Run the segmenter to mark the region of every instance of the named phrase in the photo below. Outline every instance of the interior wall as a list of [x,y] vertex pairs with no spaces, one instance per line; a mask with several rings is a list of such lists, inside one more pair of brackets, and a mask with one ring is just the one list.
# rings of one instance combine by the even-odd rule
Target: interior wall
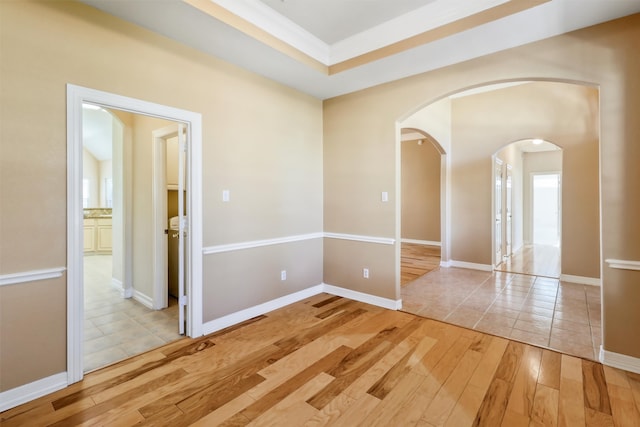
[[[544,79],[591,83],[600,89],[601,122],[597,119],[598,97],[590,95],[582,121],[574,124],[581,130],[590,128],[601,132],[602,258],[640,260],[640,227],[635,219],[640,216],[640,194],[631,190],[631,182],[640,182],[640,169],[632,165],[639,155],[640,124],[634,119],[640,108],[640,88],[636,77],[640,72],[640,56],[636,55],[637,41],[640,37],[640,14],[504,51],[350,94],[324,101],[325,203],[325,226],[328,231],[393,237],[396,211],[377,200],[380,189],[392,189],[399,173],[389,159],[395,159],[396,125],[422,106],[463,89],[494,82],[519,80]],[[633,301],[640,301],[640,291],[634,271],[616,270],[605,266],[603,270],[603,312],[604,348],[610,351],[640,357],[640,332],[631,326],[640,323],[640,315]],[[452,258],[485,264],[490,264],[490,232],[470,230],[471,226],[458,227],[457,220],[469,225],[469,219],[453,217]],[[465,176],[453,178],[454,185],[469,184],[471,176],[478,182],[490,182],[490,157],[503,143],[523,139],[522,132],[491,141],[485,166],[475,166],[472,154],[459,156],[455,167],[470,171]],[[581,255],[575,257],[583,266],[581,274],[597,278],[601,261],[597,255],[599,244],[597,233],[588,233],[576,244]],[[389,274],[382,289],[372,287],[371,292],[381,296],[391,294],[399,298],[399,288],[393,279],[395,252],[391,251],[379,264]],[[453,198],[451,212],[491,212],[485,204],[474,204],[473,196],[469,198]],[[349,249],[353,255],[368,262],[378,255],[364,241]],[[584,184],[576,182],[573,186],[578,197],[590,198],[598,180],[597,176]],[[553,121],[562,105],[555,107],[546,103],[539,113]],[[347,258],[337,265],[325,263],[325,275],[347,268]],[[582,232],[586,221],[592,225],[595,212],[590,211],[579,220]],[[341,276],[335,285],[351,287],[347,277]],[[586,167],[599,170],[588,155]],[[469,251],[459,245],[461,241],[472,244]],[[537,126],[535,136],[547,139]],[[564,169],[578,165],[566,160]],[[573,154],[576,161],[582,157],[579,149]],[[579,142],[566,141],[565,145],[581,146]],[[597,146],[597,142],[587,142],[583,147]],[[553,101],[562,101],[564,95],[559,94]],[[479,223],[488,218],[473,217]],[[452,158],[458,154],[453,146]],[[469,236],[476,236],[477,245]],[[346,166],[357,164],[352,170]],[[521,129],[520,122],[514,128]]]
[[83,179],[89,180],[89,195],[88,208],[95,208],[100,207],[99,200],[100,191],[99,187],[100,171],[100,164],[96,158],[87,149],[83,148]]
[[[0,275],[65,266],[67,215],[66,186],[67,161],[66,134],[66,87],[69,83],[201,113],[203,118],[203,207],[204,247],[322,232],[322,102],[82,4],[64,1],[52,2],[0,2],[0,38],[3,44],[0,65],[0,113],[4,120],[0,132],[0,230]],[[66,371],[66,277],[53,280],[1,287],[0,392]],[[322,241],[317,239],[260,248],[261,257],[252,257],[249,250],[204,255],[204,323],[218,316],[322,283]],[[213,275],[214,266],[228,262],[245,268]],[[146,265],[146,254],[138,252],[129,262]],[[135,199],[137,209],[149,210],[148,198]],[[135,166],[134,173],[150,180],[148,168]],[[221,190],[230,189],[231,202],[221,203]],[[280,281],[280,269],[290,269],[286,282]],[[40,356],[43,345],[47,348],[46,362]],[[302,268],[311,264],[318,268]]]
[[440,209],[441,173],[441,154],[426,137],[420,146],[417,140],[402,142],[402,195],[401,199],[402,207],[402,223],[401,227],[403,239],[417,240],[440,243],[441,235]]

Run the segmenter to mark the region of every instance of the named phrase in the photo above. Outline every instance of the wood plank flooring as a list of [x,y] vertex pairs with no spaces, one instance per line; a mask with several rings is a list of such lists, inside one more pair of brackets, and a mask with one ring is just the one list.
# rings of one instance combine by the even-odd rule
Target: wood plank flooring
[[184,339],[87,375],[80,383],[0,414],[1,426],[142,425],[251,426],[516,426],[520,425],[569,426],[640,426],[640,376],[570,356],[405,313],[321,294],[199,339]]
[[440,247],[408,243],[401,243],[401,285],[404,285],[431,271],[439,268],[441,256]]
[[508,258],[495,269],[499,271],[555,278],[559,278],[561,273],[560,248],[558,247],[546,245],[526,245]]

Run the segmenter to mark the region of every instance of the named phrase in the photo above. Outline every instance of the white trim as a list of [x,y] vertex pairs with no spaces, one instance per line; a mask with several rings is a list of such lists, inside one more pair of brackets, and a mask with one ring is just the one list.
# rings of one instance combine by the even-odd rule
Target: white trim
[[485,264],[473,263],[461,261],[453,260],[449,260],[447,267],[454,268],[460,268],[491,272],[494,271],[493,266]]
[[435,241],[420,240],[401,238],[401,243],[417,244],[421,245],[436,246],[441,247],[441,242]]
[[123,282],[114,277],[112,277],[111,284],[113,288],[119,291],[122,296],[124,293],[124,289]]
[[560,274],[560,281],[568,282],[573,283],[594,286],[601,286],[601,278],[594,278],[578,276],[564,274]]
[[38,270],[34,270],[23,272],[0,275],[0,286],[10,285],[30,282],[57,278],[61,277],[66,268],[64,267]]
[[243,242],[211,246],[203,248],[203,254],[207,255],[210,254],[221,253],[267,246],[301,241],[321,238],[325,235],[321,232],[307,234],[290,236],[278,238]]
[[230,314],[211,321],[204,323],[202,327],[203,334],[206,335],[234,325],[277,309],[321,293],[324,291],[324,286],[321,284],[288,295],[236,312]]
[[402,300],[394,300],[360,292],[328,284],[324,284],[324,292],[334,295],[362,302],[373,305],[392,310],[400,310],[402,307]]
[[22,404],[62,389],[67,386],[67,372],[61,372],[9,390],[0,393],[0,412],[10,409]]
[[624,370],[640,374],[640,358],[634,357],[605,350],[601,345],[600,350],[599,358],[600,362],[605,365]]
[[152,185],[152,203],[153,207],[152,232],[152,248],[154,264],[153,273],[153,309],[162,309],[168,307],[168,236],[165,232],[168,228],[167,219],[168,213],[166,164],[167,166],[167,139],[178,134],[178,124],[174,123],[168,126],[152,131],[152,172],[153,176]]
[[[188,195],[189,225],[189,261],[186,274],[189,289],[188,298],[187,334],[191,337],[202,336],[202,273],[202,136],[202,114],[79,86],[67,84],[67,333],[67,372],[69,384],[80,381],[83,376],[83,262],[83,242],[82,178],[82,104],[85,102],[134,113],[185,123],[189,126],[191,133],[191,145],[187,155],[190,189]],[[124,286],[131,286],[131,282],[126,277]]]
[[640,271],[640,261],[621,260],[613,259],[608,259],[604,261],[609,265],[610,268],[618,269],[633,270]]
[[133,299],[137,301],[146,307],[153,310],[154,309],[153,304],[153,299],[137,290],[134,289],[132,297],[133,297]]
[[206,335],[234,325],[253,318],[321,293],[326,293],[366,303],[388,309],[395,310],[400,310],[402,307],[402,300],[393,300],[372,295],[335,286],[322,283],[318,285],[242,310],[230,314],[205,323],[202,325],[203,334]]
[[441,261],[439,265],[443,268],[450,268],[451,266],[451,261]]
[[396,240],[393,238],[378,237],[372,236],[357,235],[337,233],[325,232],[323,237],[328,238],[346,240],[380,244],[391,245],[395,244]]

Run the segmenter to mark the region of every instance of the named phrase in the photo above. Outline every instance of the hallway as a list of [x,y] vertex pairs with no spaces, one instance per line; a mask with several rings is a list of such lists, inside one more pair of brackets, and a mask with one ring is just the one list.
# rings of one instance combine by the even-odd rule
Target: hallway
[[486,272],[453,268],[444,268],[429,273],[401,288],[402,310],[407,312],[542,347],[597,361],[601,340],[601,300],[599,287],[569,283],[550,278],[500,272]]

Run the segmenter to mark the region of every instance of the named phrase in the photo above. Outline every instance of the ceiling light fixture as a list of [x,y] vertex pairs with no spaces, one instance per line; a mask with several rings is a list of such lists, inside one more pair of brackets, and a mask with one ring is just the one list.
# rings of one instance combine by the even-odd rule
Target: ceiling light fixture
[[543,143],[544,141],[541,139],[533,139],[532,142],[534,145],[539,145]]

